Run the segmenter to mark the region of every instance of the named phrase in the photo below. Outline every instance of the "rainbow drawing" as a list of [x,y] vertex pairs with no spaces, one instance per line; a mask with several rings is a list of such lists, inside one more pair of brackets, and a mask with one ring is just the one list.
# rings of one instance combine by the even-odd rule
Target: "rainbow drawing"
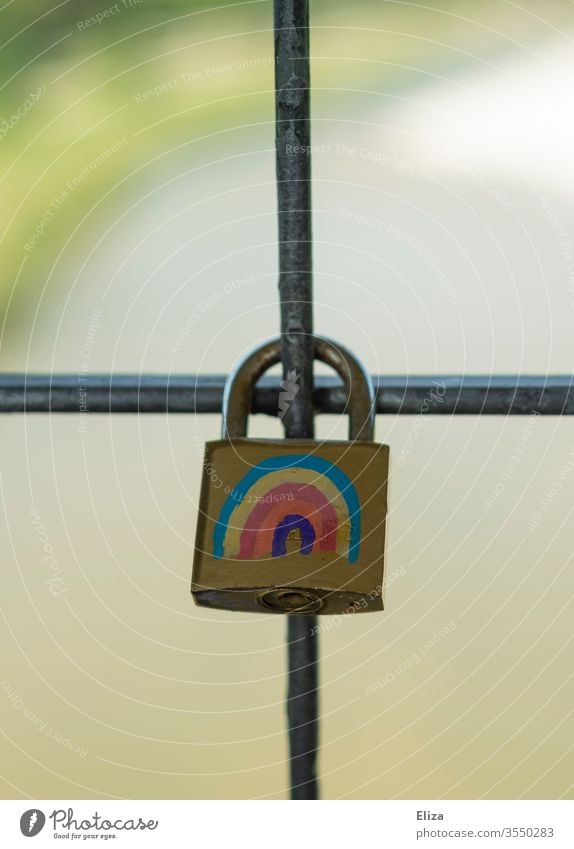
[[355,487],[347,475],[336,464],[318,456],[302,454],[267,457],[249,470],[228,495],[221,509],[213,534],[213,554],[215,558],[230,558],[248,560],[285,556],[288,536],[294,531],[298,531],[301,539],[300,554],[307,555],[318,552],[334,552],[347,556],[350,563],[356,562],[359,554],[361,526],[361,508]]

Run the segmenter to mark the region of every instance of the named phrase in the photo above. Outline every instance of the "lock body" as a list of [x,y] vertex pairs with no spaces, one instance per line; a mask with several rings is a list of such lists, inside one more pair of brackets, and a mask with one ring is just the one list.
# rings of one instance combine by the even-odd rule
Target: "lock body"
[[248,612],[272,612],[296,614],[332,614],[382,610],[389,451],[388,446],[366,441],[274,440],[235,438],[210,442],[206,445],[191,591],[198,605]]

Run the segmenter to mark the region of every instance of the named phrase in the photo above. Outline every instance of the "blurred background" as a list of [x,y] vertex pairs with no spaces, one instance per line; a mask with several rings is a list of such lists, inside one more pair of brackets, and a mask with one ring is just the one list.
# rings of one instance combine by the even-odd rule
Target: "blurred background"
[[[112,2],[13,0],[0,6],[0,370],[9,371],[224,373],[251,345],[278,332],[272,9],[270,0],[201,4],[193,0],[122,0]],[[354,348],[374,374],[574,373],[573,145],[574,13],[569,0],[419,2],[312,0],[311,9],[316,330]],[[287,798],[284,620],[280,617],[235,615],[193,607],[189,591],[203,441],[219,434],[219,417],[54,416],[0,417],[2,592],[0,598],[0,792],[4,798]],[[378,418],[377,438],[391,445],[392,472],[385,614],[326,621],[321,635],[322,791],[325,798],[573,798],[572,561],[574,438],[569,419],[385,416]],[[319,416],[318,435],[342,438],[346,422]],[[255,417],[252,435],[279,435],[277,422]]]

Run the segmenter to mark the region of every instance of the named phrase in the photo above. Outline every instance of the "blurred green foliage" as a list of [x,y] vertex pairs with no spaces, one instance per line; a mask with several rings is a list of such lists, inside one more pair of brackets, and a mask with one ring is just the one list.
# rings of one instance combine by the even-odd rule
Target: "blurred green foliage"
[[[162,155],[203,136],[256,120],[270,121],[273,117],[272,0],[239,2],[171,0],[9,0],[0,9],[0,248],[2,275],[0,279],[0,320],[10,300],[10,327],[15,327],[18,309],[36,298],[47,282],[53,287],[61,260],[84,243],[99,216],[126,191],[138,192],[138,181],[149,178],[150,169],[165,167]],[[537,38],[540,27],[532,0],[520,10],[501,0],[422,2],[366,0],[351,5],[338,0],[313,0],[312,32],[314,105],[334,89],[339,98],[353,99],[353,88],[362,85],[380,93],[424,78],[426,70],[465,61],[470,57],[510,47],[515,39]],[[554,0],[544,6],[558,20],[571,12],[567,0]],[[181,153],[193,158],[193,146]],[[160,95],[144,93],[160,88]]]

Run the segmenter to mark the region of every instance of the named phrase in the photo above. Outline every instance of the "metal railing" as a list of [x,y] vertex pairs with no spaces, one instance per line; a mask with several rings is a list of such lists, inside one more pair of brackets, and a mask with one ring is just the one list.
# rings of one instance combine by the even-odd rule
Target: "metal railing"
[[[155,414],[197,414],[220,413],[226,375],[98,374],[77,376],[70,374],[0,374],[0,413],[75,413],[83,411],[93,414],[126,413]],[[377,414],[432,415],[574,415],[574,377],[563,375],[538,376],[532,375],[428,375],[424,376],[374,375]],[[340,414],[345,411],[347,400],[344,388],[338,378],[322,377],[315,379],[312,402],[315,413]],[[260,380],[253,395],[252,412],[278,416],[279,380],[268,377]]]

